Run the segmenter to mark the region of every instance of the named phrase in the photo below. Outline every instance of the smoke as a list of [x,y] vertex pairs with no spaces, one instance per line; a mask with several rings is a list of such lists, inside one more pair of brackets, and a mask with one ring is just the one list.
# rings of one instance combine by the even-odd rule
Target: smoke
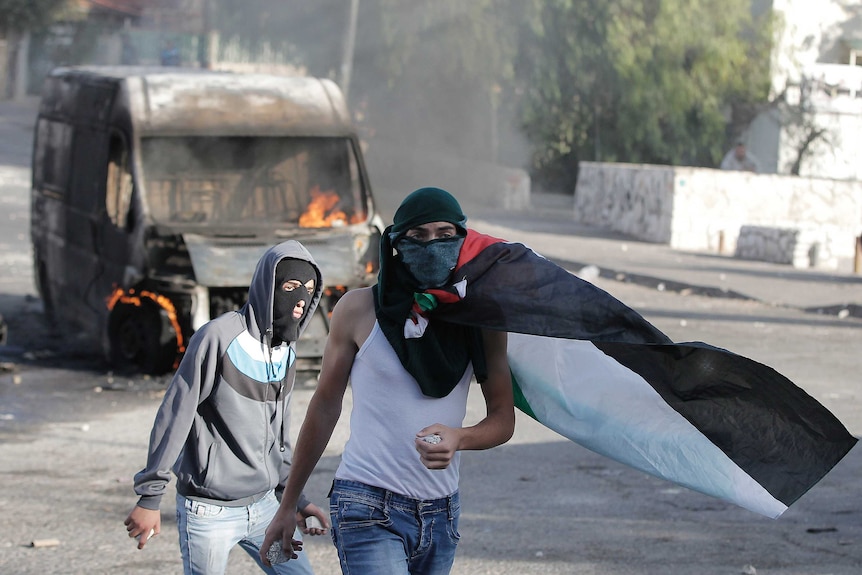
[[[33,41],[51,49],[33,48],[34,72],[43,75],[55,64],[134,64],[154,67],[176,62],[183,66],[209,65],[214,58],[231,58],[221,64],[226,68],[291,73],[301,69],[314,76],[329,78],[340,84],[349,75],[348,105],[363,143],[374,194],[384,216],[392,213],[402,198],[415,188],[431,185],[445,187],[467,204],[492,202],[515,169],[525,176],[531,148],[519,129],[515,107],[501,96],[501,83],[489,77],[509,55],[495,53],[493,42],[479,42],[476,35],[493,36],[495,23],[505,17],[492,9],[507,10],[508,2],[353,0],[358,9],[355,22],[350,19],[351,1],[338,0],[165,0],[143,4],[140,13],[92,12],[86,24],[65,23]],[[214,38],[222,53],[204,55]],[[486,10],[489,18],[477,18],[477,10]]]

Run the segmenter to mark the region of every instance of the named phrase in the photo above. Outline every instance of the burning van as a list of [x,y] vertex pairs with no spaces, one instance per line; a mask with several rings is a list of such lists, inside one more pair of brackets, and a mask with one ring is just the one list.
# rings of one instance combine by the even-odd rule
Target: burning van
[[32,177],[31,227],[36,283],[49,320],[91,333],[113,363],[159,374],[175,366],[193,332],[210,319],[243,305],[256,261],[269,246],[289,238],[299,240],[308,248],[323,271],[326,297],[297,347],[302,369],[315,369],[326,339],[330,309],[344,291],[374,282],[382,222],[375,209],[358,140],[341,93],[332,81],[314,78],[248,75],[168,68],[81,67],[56,69],[46,78],[35,132]]

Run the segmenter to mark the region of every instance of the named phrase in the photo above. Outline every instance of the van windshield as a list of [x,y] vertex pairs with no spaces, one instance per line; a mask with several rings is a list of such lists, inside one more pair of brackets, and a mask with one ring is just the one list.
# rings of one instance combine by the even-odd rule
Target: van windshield
[[366,203],[355,154],[349,138],[299,137],[148,137],[141,140],[142,175],[140,179],[151,216],[158,223],[175,225],[179,223],[227,226],[292,225],[311,228],[344,226],[365,221],[367,217]]

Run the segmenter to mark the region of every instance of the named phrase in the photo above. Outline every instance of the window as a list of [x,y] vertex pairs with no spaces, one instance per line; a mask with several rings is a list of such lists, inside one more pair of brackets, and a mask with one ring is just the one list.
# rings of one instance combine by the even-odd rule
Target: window
[[129,217],[133,187],[133,181],[130,166],[129,151],[124,138],[120,134],[116,133],[111,136],[110,140],[105,203],[105,207],[109,218],[118,228],[125,229],[130,226]]
[[36,133],[37,145],[34,160],[34,178],[37,184],[47,189],[63,194],[68,184],[69,170],[69,157],[73,131],[71,125],[45,119],[40,119],[37,126]]
[[341,226],[365,221],[367,216],[359,169],[350,140],[346,138],[328,137],[158,137],[141,139],[142,171],[139,175],[151,215],[158,222],[255,226],[264,225],[314,227]]

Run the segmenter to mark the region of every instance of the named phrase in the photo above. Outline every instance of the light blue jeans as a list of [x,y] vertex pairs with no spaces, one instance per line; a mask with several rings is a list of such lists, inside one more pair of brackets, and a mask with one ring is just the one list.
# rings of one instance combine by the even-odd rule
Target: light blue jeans
[[337,550],[343,575],[444,575],[449,573],[453,564],[457,544],[460,538],[458,531],[460,504],[458,491],[449,497],[432,500],[417,500],[383,489],[351,481],[335,480],[330,497],[330,511],[332,523],[332,538]]
[[[259,551],[267,528],[279,505],[273,491],[251,505],[239,507],[228,507],[195,501],[177,494],[177,521],[180,545],[185,575],[221,575],[225,573],[229,552],[238,544],[254,559],[265,573],[272,575],[314,575],[305,552],[298,552],[298,558],[272,567],[265,567],[260,563]],[[297,529],[293,539],[302,540],[301,532]]]

